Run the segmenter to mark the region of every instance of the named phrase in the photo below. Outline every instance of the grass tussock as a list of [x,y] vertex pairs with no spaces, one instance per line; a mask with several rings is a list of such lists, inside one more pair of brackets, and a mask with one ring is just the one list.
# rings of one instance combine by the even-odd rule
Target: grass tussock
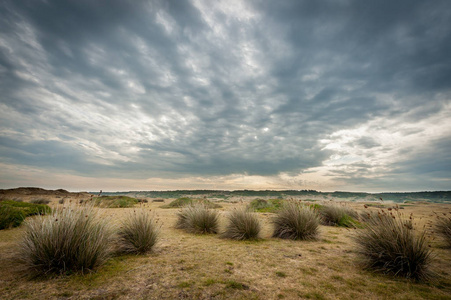
[[23,239],[19,245],[19,261],[23,263],[32,273],[37,275],[48,274],[65,274],[73,272],[84,272],[94,270],[101,265],[109,258],[111,251],[111,245],[113,234],[106,220],[99,217],[96,210],[91,206],[76,206],[75,205],[56,208],[51,215],[45,216],[41,215],[26,221],[26,229]]
[[271,199],[267,200],[261,199],[253,199],[248,206],[248,209],[252,211],[261,212],[277,212],[283,205],[285,201],[282,199]]
[[99,207],[106,208],[127,208],[132,207],[140,202],[138,199],[126,196],[101,196],[99,197],[94,197],[92,200],[94,205]]
[[50,212],[51,210],[49,206],[42,204],[36,204],[24,202],[20,202],[11,200],[5,200],[0,202],[0,230],[20,226],[26,217],[39,214],[43,215]]
[[119,253],[143,254],[150,252],[158,241],[159,229],[156,221],[150,212],[143,209],[138,209],[129,214],[126,219],[122,222],[121,227],[118,232],[119,240]]
[[166,205],[160,207],[165,208],[181,208],[185,206],[193,205],[197,204],[201,204],[204,206],[212,209],[217,208],[221,208],[221,206],[206,199],[195,199],[186,197],[182,197],[172,201],[172,202]]
[[30,203],[35,204],[44,204],[46,205],[50,203],[50,200],[43,198],[38,198],[30,200]]
[[230,212],[228,216],[228,223],[225,231],[220,235],[224,238],[239,240],[258,239],[261,231],[261,225],[256,215],[248,210],[242,209],[237,209]]
[[331,204],[320,206],[318,210],[320,215],[322,224],[328,226],[336,226],[352,228],[360,227],[359,223],[356,219],[358,218],[358,214],[353,210],[347,207],[341,205]]
[[317,239],[319,227],[320,220],[313,208],[301,204],[297,202],[287,202],[278,212],[273,221],[274,227],[273,237],[297,240],[306,240]]
[[443,216],[437,216],[437,220],[435,226],[435,228],[438,234],[444,239],[448,246],[449,247],[451,248],[451,217],[448,215],[444,214]]
[[365,229],[359,231],[354,238],[358,246],[358,251],[363,258],[364,266],[369,269],[380,272],[390,274],[420,281],[427,281],[431,275],[429,268],[431,261],[431,252],[426,240],[425,231],[416,232],[412,227],[412,216],[408,219],[404,219],[402,215],[396,210],[388,212],[382,211],[375,215],[370,215],[365,224]]
[[186,232],[200,234],[206,234],[211,233],[216,234],[218,231],[218,212],[201,203],[195,203],[183,207],[177,214],[178,217],[176,225],[176,228],[185,230]]

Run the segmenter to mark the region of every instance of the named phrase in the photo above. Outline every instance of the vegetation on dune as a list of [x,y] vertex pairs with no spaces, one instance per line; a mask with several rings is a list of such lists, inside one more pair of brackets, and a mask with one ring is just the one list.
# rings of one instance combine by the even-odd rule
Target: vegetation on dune
[[201,203],[196,203],[184,206],[177,214],[178,217],[176,225],[176,228],[184,230],[191,233],[203,234],[212,233],[214,234],[218,232],[218,212]]
[[236,209],[231,211],[228,215],[228,223],[225,230],[220,237],[238,240],[258,239],[261,231],[261,225],[256,215],[248,210],[240,209]]
[[24,202],[20,202],[11,200],[4,200],[0,202],[0,230],[3,229],[20,226],[26,217],[33,215],[49,213],[51,210],[49,206],[42,204],[36,204]]
[[435,228],[439,235],[444,239],[448,246],[449,247],[451,248],[451,217],[445,213],[441,216],[437,216],[437,220],[435,226]]
[[19,246],[19,261],[27,267],[32,274],[52,274],[50,273],[62,274],[70,272],[84,272],[93,270],[103,264],[111,254],[112,246],[113,233],[108,224],[107,220],[99,217],[96,210],[91,206],[77,206],[73,205],[56,208],[51,215],[45,216],[41,215],[26,221],[26,229],[24,237]]
[[94,205],[99,207],[108,208],[125,208],[132,207],[140,202],[141,201],[135,198],[124,196],[101,196],[99,197],[94,197],[92,200]]
[[313,208],[301,204],[297,202],[286,202],[278,212],[273,221],[274,227],[273,237],[277,237],[286,239],[303,240],[316,239],[318,235],[319,224],[320,222],[317,214]]
[[404,219],[402,215],[399,211],[395,210],[390,212],[381,211],[376,214],[370,214],[363,230],[360,230],[354,238],[358,246],[358,252],[361,256],[365,267],[372,270],[421,281],[425,281],[429,279],[431,275],[429,268],[431,261],[431,252],[426,240],[425,231],[416,232],[412,227],[412,216],[408,219]]
[[118,233],[119,239],[119,252],[122,253],[144,254],[152,250],[158,240],[159,233],[159,229],[156,221],[149,211],[142,209],[138,209],[129,214],[126,219],[122,223]]
[[248,209],[253,211],[260,212],[275,212],[279,210],[283,205],[285,201],[286,200],[280,199],[271,199],[267,200],[261,199],[253,199],[248,206]]
[[217,204],[205,199],[200,199],[183,197],[177,199],[173,201],[167,205],[161,206],[163,208],[180,208],[189,205],[197,204],[201,204],[209,208],[221,208],[221,206]]

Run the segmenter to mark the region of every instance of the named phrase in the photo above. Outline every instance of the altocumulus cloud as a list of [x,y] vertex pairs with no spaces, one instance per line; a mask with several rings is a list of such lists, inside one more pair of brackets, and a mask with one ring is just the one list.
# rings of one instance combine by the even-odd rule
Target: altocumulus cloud
[[0,3],[0,163],[3,169],[0,186],[37,185],[49,187],[123,189],[206,188],[308,188],[377,191],[432,189],[449,189],[451,181],[451,158],[449,154],[451,135],[451,3],[447,1],[85,1],[5,1]]

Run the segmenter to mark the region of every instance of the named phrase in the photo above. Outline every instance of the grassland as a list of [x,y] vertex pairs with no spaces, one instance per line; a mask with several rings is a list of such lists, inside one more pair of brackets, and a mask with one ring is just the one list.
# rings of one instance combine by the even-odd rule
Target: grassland
[[[393,299],[449,299],[451,294],[451,251],[443,240],[432,235],[428,237],[434,256],[431,268],[437,274],[432,282],[419,283],[409,280],[371,272],[363,269],[358,255],[353,237],[359,229],[320,225],[318,240],[300,241],[272,238],[272,219],[275,214],[267,212],[257,214],[263,228],[260,240],[238,241],[220,238],[216,235],[196,235],[175,228],[178,209],[161,209],[162,204],[148,199],[148,203],[136,204],[154,212],[161,226],[160,239],[153,251],[146,255],[129,255],[115,256],[96,272],[84,275],[76,274],[46,278],[30,278],[16,259],[17,244],[23,236],[24,226],[0,231],[0,299],[299,299]],[[419,228],[436,218],[433,212],[444,213],[451,211],[451,204],[412,204],[404,205],[403,214],[413,213],[417,223],[413,225]],[[231,209],[246,207],[253,198],[233,203],[222,200],[219,215],[220,231],[226,227],[227,214]],[[134,208],[99,208],[101,214],[109,217],[119,225]],[[375,207],[364,208],[362,203],[350,203],[351,207],[359,212],[376,211]],[[48,206],[55,207],[60,198],[47,196],[51,202]]]

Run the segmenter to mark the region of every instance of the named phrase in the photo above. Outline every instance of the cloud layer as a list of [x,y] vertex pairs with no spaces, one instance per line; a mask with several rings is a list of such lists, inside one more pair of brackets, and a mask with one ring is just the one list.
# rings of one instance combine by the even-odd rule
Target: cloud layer
[[58,177],[59,187],[119,189],[212,188],[318,188],[323,190],[344,189],[380,191],[431,189],[449,189],[451,181],[451,158],[449,154],[451,135],[451,35],[451,6],[448,1],[379,1],[372,3],[357,1],[200,1],[87,1],[3,1],[0,5],[0,162],[8,172],[1,174],[0,186],[7,187],[22,185],[47,185],[40,179]]

